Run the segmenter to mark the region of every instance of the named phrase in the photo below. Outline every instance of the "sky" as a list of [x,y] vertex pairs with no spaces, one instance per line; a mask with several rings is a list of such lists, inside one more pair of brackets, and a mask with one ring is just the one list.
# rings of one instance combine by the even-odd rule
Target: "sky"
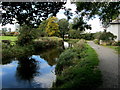
[[[92,30],[86,30],[86,32],[88,32],[89,34],[89,32],[93,33],[101,31],[103,31],[103,30],[102,26],[98,17],[92,20],[90,20],[89,19],[88,24],[91,24]],[[67,2],[64,6],[68,8],[69,8],[73,9],[70,11],[73,13],[73,17],[72,18],[76,17],[75,16],[75,12],[73,11],[76,11],[76,5],[75,4],[71,4],[70,1],[71,0],[67,0]],[[66,18],[67,20],[67,18],[64,14],[64,10],[60,9],[56,16],[57,16],[58,19]],[[8,24],[5,26],[3,27],[10,28],[11,28],[12,31],[16,30],[15,29],[15,25]],[[0,26],[0,30],[2,28],[1,24]],[[72,22],[72,20],[69,21]]]
[[[101,31],[105,31],[104,30],[100,21],[98,17],[97,17],[92,20],[90,19],[88,22],[88,24],[91,24],[92,30],[87,30],[84,32],[90,33],[88,32],[93,33]],[[71,0],[67,0],[67,3],[65,5],[67,8],[71,8],[72,10],[73,15],[74,13],[73,19],[75,16],[75,12],[73,11],[76,11],[76,5],[75,4],[71,4],[70,1]],[[64,14],[64,10],[60,9],[60,10],[57,14],[57,18],[59,19],[66,18],[67,20],[67,18]],[[72,22],[72,20],[69,21]]]

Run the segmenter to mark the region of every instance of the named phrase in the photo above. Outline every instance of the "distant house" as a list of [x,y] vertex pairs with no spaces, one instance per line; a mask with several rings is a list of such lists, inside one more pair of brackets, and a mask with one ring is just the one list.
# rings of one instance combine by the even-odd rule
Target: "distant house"
[[118,37],[114,40],[116,41],[120,41],[120,18],[117,19],[111,22],[109,27],[107,28],[107,32],[111,32],[112,33],[116,36]]

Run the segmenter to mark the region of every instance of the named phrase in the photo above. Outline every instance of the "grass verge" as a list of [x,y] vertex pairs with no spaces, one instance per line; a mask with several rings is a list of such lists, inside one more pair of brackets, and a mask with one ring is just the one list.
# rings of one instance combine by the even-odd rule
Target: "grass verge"
[[56,83],[52,86],[55,88],[95,88],[99,87],[102,83],[101,74],[100,70],[98,69],[98,65],[99,61],[98,57],[95,51],[88,45],[82,41],[82,43],[81,45],[81,41],[80,41],[76,43],[75,47],[71,48],[66,50],[60,55],[58,63],[56,67],[56,71],[57,77]]
[[119,55],[120,53],[120,47],[118,46],[106,46],[106,47],[114,49]]

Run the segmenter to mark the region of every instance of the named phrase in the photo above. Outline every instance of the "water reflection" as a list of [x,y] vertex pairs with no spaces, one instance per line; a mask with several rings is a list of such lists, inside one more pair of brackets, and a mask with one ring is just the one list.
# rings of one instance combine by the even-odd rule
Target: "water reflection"
[[48,63],[51,67],[52,66],[56,64],[57,62],[57,60],[60,54],[63,50],[63,48],[61,47],[57,48],[53,48],[46,50],[45,51],[40,53],[41,58],[45,59]]
[[43,51],[38,54],[38,52],[36,55],[32,55],[29,57],[28,55],[28,57],[26,56],[18,58],[16,56],[16,60],[12,59],[13,60],[6,60],[3,65],[0,65],[2,68],[2,75],[1,73],[2,79],[2,87],[5,88],[49,88],[51,87],[53,82],[55,81],[56,77],[55,72],[55,68],[57,59],[62,51],[63,51],[63,49],[59,47],[59,48],[48,49]]
[[22,57],[17,60],[19,61],[18,64],[16,71],[16,77],[18,81],[19,81],[23,80],[27,82],[27,80],[30,84],[31,82],[35,76],[39,75],[39,70],[38,72],[39,68],[39,61],[38,63],[35,59],[27,57]]

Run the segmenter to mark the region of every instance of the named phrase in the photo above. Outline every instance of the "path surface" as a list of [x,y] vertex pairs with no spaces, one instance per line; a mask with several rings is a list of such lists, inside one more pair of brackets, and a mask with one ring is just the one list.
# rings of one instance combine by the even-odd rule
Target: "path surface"
[[119,57],[117,53],[116,54],[114,50],[103,46],[100,46],[96,44],[95,45],[93,41],[89,41],[88,44],[97,52],[100,62],[99,63],[99,67],[101,71],[103,78],[102,76],[103,80],[103,86],[102,84],[101,88],[118,88],[119,84],[118,86],[118,57]]

